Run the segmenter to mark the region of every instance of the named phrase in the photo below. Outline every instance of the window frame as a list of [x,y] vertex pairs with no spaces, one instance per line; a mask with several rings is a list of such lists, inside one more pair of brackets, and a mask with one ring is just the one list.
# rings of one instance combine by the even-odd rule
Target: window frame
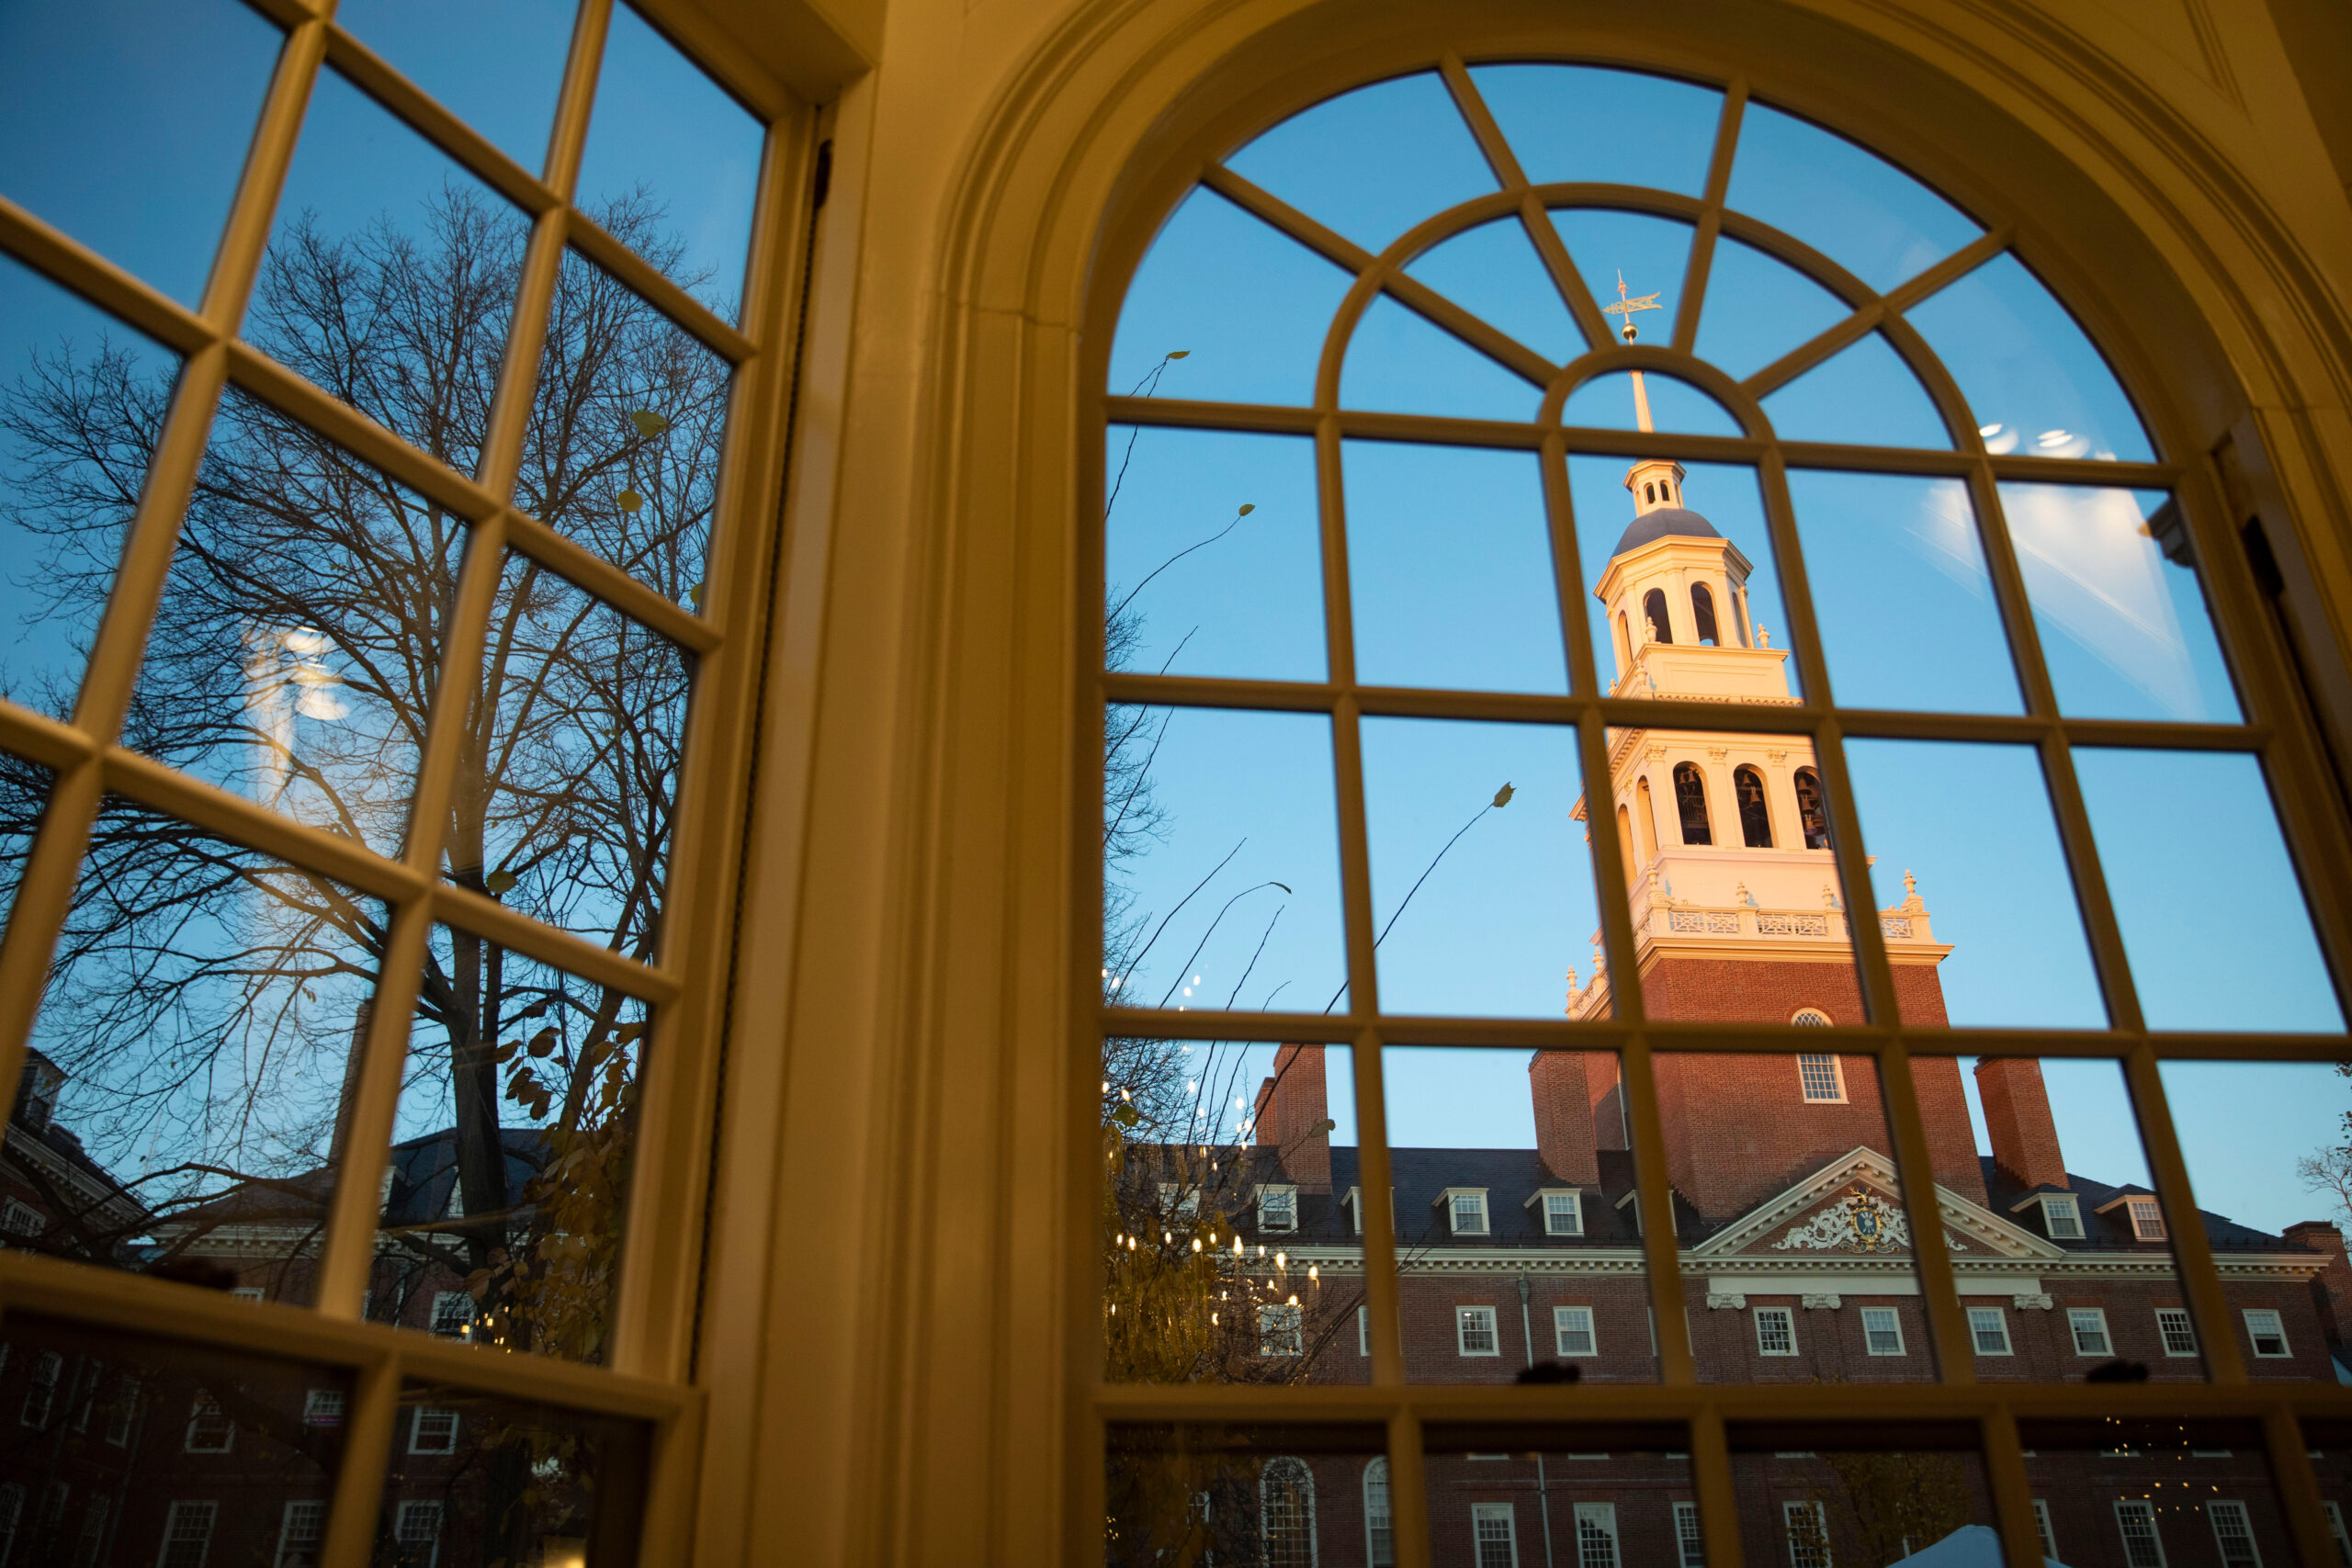
[[[2188,1308],[2161,1306],[2153,1309],[2157,1326],[2158,1342],[2165,1357],[2169,1359],[2196,1358],[2199,1353],[2193,1321]],[[2185,1345],[2177,1346],[2176,1331]]]
[[[1583,1190],[1579,1188],[1545,1187],[1538,1189],[1529,1201],[1541,1212],[1545,1235],[1555,1236],[1583,1236],[1586,1233],[1583,1213]],[[1556,1224],[1557,1211],[1563,1206],[1570,1222],[1566,1227]]]
[[[2078,1359],[2114,1359],[2116,1355],[2112,1335],[2103,1308],[2064,1308],[2073,1355]],[[2084,1348],[2084,1331],[2087,1327],[2096,1331],[2100,1347],[2095,1350]]]
[[[1259,1232],[1270,1235],[1294,1235],[1299,1230],[1298,1187],[1289,1183],[1261,1183],[1256,1185],[1253,1195],[1255,1227]],[[1276,1215],[1281,1217],[1281,1224],[1273,1223]]]
[[[1482,1237],[1491,1236],[1492,1227],[1487,1188],[1447,1188],[1441,1192],[1439,1201],[1442,1204],[1447,1223],[1449,1235]],[[1465,1205],[1471,1210],[1474,1223],[1466,1226],[1462,1221]]]
[[[1590,1304],[1555,1304],[1553,1311],[1555,1358],[1563,1359],[1598,1357],[1600,1353],[1598,1344],[1596,1308]],[[1584,1343],[1583,1349],[1569,1348],[1571,1333],[1580,1333]],[[1572,1319],[1580,1319],[1581,1328],[1572,1327]]]
[[[1899,1358],[1907,1355],[1899,1310],[1890,1306],[1865,1306],[1858,1309],[1863,1335],[1866,1354],[1874,1358]],[[1880,1348],[1879,1337],[1882,1332],[1893,1335],[1892,1348]],[[1883,1329],[1872,1327],[1873,1316],[1883,1318]]]
[[[2265,1359],[2292,1359],[2293,1353],[2285,1328],[2283,1313],[2274,1308],[2243,1308],[2240,1313],[2249,1345],[2256,1358]],[[2274,1351],[2262,1348],[2265,1339],[2275,1339],[2278,1347]],[[2267,1332],[2257,1326],[2256,1318],[2267,1319],[2269,1326]]]
[[1675,1500],[1671,1506],[1676,1536],[1678,1568],[1706,1568],[1703,1529],[1699,1503],[1690,1500]]
[[[461,1412],[454,1408],[420,1405],[413,1408],[405,1439],[405,1452],[412,1455],[447,1455],[456,1453],[462,1423]],[[428,1416],[435,1418],[431,1424],[434,1431],[442,1435],[443,1439],[437,1447],[427,1442]]]
[[[1799,1074],[1800,1103],[1809,1105],[1850,1103],[1840,1055],[1836,1053],[1803,1053],[1798,1055],[1795,1064]],[[1826,1092],[1815,1093],[1816,1081],[1826,1075]],[[1820,1011],[1815,1009],[1806,1009],[1800,1011]]]
[[[2246,1504],[2241,1499],[2207,1497],[2203,1505],[2209,1526],[2212,1532],[2222,1568],[2262,1568],[2262,1560]],[[2243,1548],[2242,1555],[2233,1555],[2232,1550],[2233,1540]],[[2235,1529],[2224,1529],[2223,1519],[2231,1521]]]
[[[1752,1310],[1756,1352],[1760,1357],[1779,1359],[1798,1357],[1802,1354],[1795,1330],[1795,1308],[1784,1306],[1760,1306]],[[1781,1327],[1779,1336],[1768,1337],[1766,1325],[1768,1318],[1777,1322]],[[1781,1348],[1771,1348],[1771,1337],[1783,1338],[1786,1345]]]
[[[1494,1305],[1456,1303],[1453,1314],[1456,1334],[1457,1356],[1464,1358],[1496,1358],[1501,1356],[1501,1338],[1498,1310]],[[1487,1341],[1487,1348],[1475,1349],[1470,1347],[1473,1334],[1483,1334]],[[1483,1314],[1483,1323],[1473,1323],[1477,1314]]]
[[[2015,1355],[2014,1342],[2009,1333],[2007,1314],[2001,1307],[1978,1305],[1966,1308],[1973,1355],[1984,1357],[2011,1357]],[[1998,1348],[1987,1349],[1984,1345],[1984,1317],[1990,1317],[1992,1332],[1998,1337]]]
[[[1481,1502],[1471,1505],[1470,1522],[1473,1568],[1519,1568],[1514,1504],[1508,1502]],[[1481,1526],[1500,1524],[1499,1539],[1492,1540],[1481,1531]],[[1487,1548],[1492,1543],[1501,1548],[1498,1563],[1490,1562]]]
[[[1827,1534],[1825,1505],[1821,1501],[1783,1499],[1781,1506],[1782,1530],[1790,1568],[1835,1568],[1835,1555]],[[1809,1531],[1802,1537],[1796,1522],[1801,1517],[1809,1522]],[[1818,1542],[1818,1560],[1815,1561],[1811,1542]]]
[[[1575,1534],[1577,1568],[1622,1568],[1623,1553],[1615,1504],[1608,1501],[1577,1501],[1573,1505],[1571,1524]],[[1588,1551],[1588,1526],[1606,1542],[1606,1551]]]

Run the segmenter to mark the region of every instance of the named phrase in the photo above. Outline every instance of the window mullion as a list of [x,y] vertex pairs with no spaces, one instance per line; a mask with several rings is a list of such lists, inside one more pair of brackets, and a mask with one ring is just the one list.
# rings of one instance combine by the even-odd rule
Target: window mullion
[[1724,1420],[1719,1409],[1709,1404],[1691,1419],[1691,1472],[1700,1513],[1702,1547],[1707,1568],[1742,1568],[1743,1558],[1738,1501]]
[[1736,77],[1726,85],[1703,195],[1704,206],[1694,231],[1669,344],[1678,352],[1687,354],[1692,350],[1715,246],[1722,226],[1722,217],[1747,95],[1747,82]]
[[2244,1383],[2246,1378],[2236,1326],[2214,1264],[2211,1243],[2200,1220],[2153,1049],[2144,1041],[2132,1048],[2122,1064],[2143,1146],[2166,1223],[2175,1262],[2211,1380],[2219,1384]]
[[1979,1424],[1983,1457],[1996,1523],[2009,1568],[2042,1568],[2044,1556],[2014,1412],[2004,1404],[1983,1416]]
[[[1917,1275],[1940,1379],[1947,1383],[1974,1383],[1973,1340],[1957,1293],[1951,1254],[1944,1232],[1931,1150],[1905,1044],[1900,1039],[1882,1044],[1877,1057],[1884,1116],[1893,1137],[1897,1168],[1909,1216],[1914,1268]],[[1877,930],[1873,915],[1869,922],[1873,937]]]
[[383,1204],[375,1174],[385,1167],[401,1093],[407,1043],[421,976],[428,952],[433,919],[429,901],[420,897],[396,907],[369,1012],[344,1145],[344,1166],[334,1174],[314,1296],[315,1309],[327,1316],[356,1321],[365,1316],[370,1275],[376,1259]]
[[1430,1568],[1432,1557],[1424,1476],[1421,1421],[1409,1408],[1391,1414],[1387,1423],[1391,1534],[1396,1568]]
[[2291,1410],[2282,1405],[2267,1410],[2263,1417],[2264,1438],[2279,1502],[2302,1562],[2314,1568],[2334,1568],[2339,1560],[2334,1534],[2322,1505],[2322,1490],[2311,1462],[2308,1443]]
[[345,1427],[346,1437],[318,1558],[319,1568],[366,1568],[375,1546],[384,1474],[391,1456],[395,1425],[400,1416],[401,1362],[396,1348],[389,1347],[380,1358],[355,1371],[353,1393]]

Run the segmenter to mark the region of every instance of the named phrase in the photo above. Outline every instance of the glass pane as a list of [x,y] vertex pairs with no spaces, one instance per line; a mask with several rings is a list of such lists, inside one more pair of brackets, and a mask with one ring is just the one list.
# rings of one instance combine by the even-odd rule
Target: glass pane
[[[1582,566],[1591,591],[1585,604],[1589,628],[1611,694],[1709,695],[1777,704],[1791,701],[1800,683],[1787,648],[1772,648],[1773,626],[1786,626],[1758,478],[1753,468],[1730,465],[1570,456],[1568,468]],[[1699,582],[1709,588],[1702,604],[1713,629],[1700,624]]]
[[574,205],[721,317],[739,321],[765,135],[761,122],[626,4],[614,6]]
[[1313,443],[1309,438],[1114,425],[1107,434],[1106,667],[1172,674],[1321,681],[1326,673],[1318,508]]
[[1497,189],[1494,177],[1441,79],[1431,72],[1364,86],[1328,100],[1274,127],[1227,161],[1231,169],[1365,249],[1377,253],[1412,227],[1445,209]]
[[650,1010],[638,998],[580,978],[463,931],[436,926],[420,993],[384,1184],[382,1223],[366,1303],[368,1319],[507,1349],[601,1364],[605,1354],[626,1214],[639,1084]]
[[1957,479],[1791,469],[1787,480],[1836,700],[1849,706],[2017,714],[2023,707],[1966,486]]
[[1704,1562],[1686,1431],[1680,1427],[1513,1425],[1506,1427],[1431,1426],[1425,1434],[1427,1499],[1433,1562],[1453,1564],[1574,1564],[1577,1568],[1701,1568]]
[[464,523],[284,414],[232,387],[224,394],[126,720],[125,739],[164,762],[315,827],[357,839],[384,856],[397,856],[406,829],[411,781],[424,740],[466,534]]
[[2004,1559],[1981,1457],[1966,1429],[1917,1428],[1905,1438],[1881,1427],[1860,1431],[1837,1449],[1804,1446],[1837,1438],[1837,1431],[1814,1426],[1782,1431],[1758,1426],[1733,1427],[1733,1476],[1746,1561],[1759,1564],[1787,1562],[1791,1568],[1827,1568],[1833,1563],[1880,1565],[1922,1557],[1928,1564],[1999,1564]]
[[1392,1565],[1396,1560],[1384,1427],[1380,1424],[1273,1427],[1118,1425],[1109,1427],[1104,1459],[1105,1505],[1103,1559],[1106,1568],[1161,1568],[1165,1564],[1361,1562]]
[[2014,483],[1998,487],[2002,505],[2033,609],[2060,709],[2074,716],[2236,722],[2241,715],[2201,592],[2182,520],[2169,497],[2160,492]]
[[1763,411],[1781,440],[1950,449],[1951,435],[1921,384],[1881,335],[1873,332],[1763,399]]
[[1655,1382],[1659,1374],[1643,1265],[1634,1174],[1617,1057],[1607,1052],[1419,1047],[1387,1049],[1383,1059],[1407,1377],[1429,1382]]
[[1572,729],[1546,726],[1366,717],[1362,727],[1368,841],[1382,1010],[1387,1012],[1557,1018],[1564,1007],[1563,962],[1597,935],[1599,921],[1589,852],[1578,828],[1581,782]]
[[458,0],[340,0],[334,20],[528,171],[538,173],[545,162],[577,7],[573,0],[513,0],[492,6]]
[[1351,441],[1342,446],[1351,589],[1358,680],[1365,684],[1566,693],[1567,681],[1540,472],[1532,453]]
[[[2216,1563],[2231,1568],[2294,1563],[2298,1557],[2274,1491],[2269,1461],[2257,1426],[2252,1422],[2108,1419],[2019,1422],[2027,1474],[2047,1555],[2067,1563],[2111,1563],[2122,1568]],[[2314,1442],[2335,1443],[2336,1431],[2307,1427]]]
[[1596,303],[1614,307],[1629,298],[1656,297],[1657,310],[1611,316],[1611,325],[1618,333],[1630,321],[1645,342],[1668,343],[1679,303],[1694,230],[1689,224],[1644,213],[1596,209],[1554,209],[1551,218]]
[[1600,182],[1654,186],[1690,196],[1702,195],[1720,116],[1721,94],[1713,88],[1647,74],[1598,67],[1543,64],[1500,64],[1472,67],[1472,78],[1532,183]]
[[[2078,748],[2074,757],[2108,886],[2146,1021],[2159,1030],[2336,1032],[2345,1025],[2257,761],[2245,754]],[[2193,831],[2183,831],[2183,804],[2199,807]]]
[[339,1164],[353,1068],[388,931],[382,907],[332,880],[288,866],[114,795],[100,811],[51,968],[15,1116],[16,1132],[46,1145],[55,1164],[28,1170],[30,1217],[11,1213],[9,1243],[82,1261],[306,1303]]
[[449,1385],[411,1381],[402,1385],[373,1561],[378,1568],[429,1568],[432,1564],[529,1563],[556,1568],[590,1562],[631,1561],[640,1535],[652,1436],[649,1423],[506,1398]]
[[69,716],[178,368],[177,357],[11,259],[0,257],[0,696],[61,719]]
[[2155,457],[2128,397],[2086,334],[2045,287],[2012,255],[2005,254],[1905,312],[1957,380],[1980,425],[1988,450],[1997,454],[2154,461]]
[[732,371],[727,362],[579,253],[568,251],[560,269],[519,472],[516,504],[681,605],[700,612],[707,603],[706,570],[712,512],[724,443]]
[[[2305,1418],[2300,1423],[2305,1440],[2310,1444],[2309,1458],[2322,1494],[2322,1505],[2339,1564],[2352,1546],[2352,1530],[2347,1530],[2347,1513],[2352,1511],[2352,1423]],[[2279,1562],[2293,1562],[2291,1546],[2281,1540]]]
[[1405,270],[1410,275],[1555,363],[1564,363],[1582,353],[1586,345],[1556,287],[1517,216],[1479,225],[1439,243],[1414,260]]
[[191,308],[198,303],[267,89],[282,37],[278,28],[236,0],[195,0],[159,8],[142,0],[91,0],[74,6],[11,6],[0,24],[0,192]]
[[[1929,1382],[1937,1375],[1912,1254],[1912,1211],[1896,1177],[1875,1058],[1850,1055],[1673,1055],[1655,1058],[1667,1134],[1668,1174],[1679,1201],[1676,1222],[1687,1256],[1708,1274],[1685,1285],[1701,1381],[1738,1383]],[[1679,957],[1643,976],[1645,996],[1674,1003],[1697,986],[1713,993],[1663,1015],[1743,1018],[1761,1022],[1836,1023],[1860,1017],[1849,967],[1752,960],[1743,965]],[[1937,1210],[1948,1230],[1971,1217],[1955,1201],[1980,1202],[1983,1186],[1959,1074],[1950,1060],[1913,1059],[1938,1187]]]
[[2265,1279],[2225,1279],[2232,1332],[2251,1377],[2340,1382],[2345,1314],[2352,1303],[2352,1275],[2342,1229],[2352,1193],[2351,1074],[2336,1064],[2167,1061],[2161,1066],[2165,1096],[2210,1240],[2224,1267],[2239,1264],[2245,1254],[2267,1254],[2277,1262]]
[[1116,395],[1142,395],[1155,391],[1187,399],[1306,406],[1312,403],[1320,354],[1333,317],[1351,281],[1351,275],[1206,188],[1199,188],[1180,205],[1143,260],[1123,304],[1106,389]]
[[1339,401],[1348,408],[1475,419],[1523,421],[1534,418],[1544,390],[1385,295],[1374,299],[1350,338],[1342,367]]
[[[1685,381],[1654,371],[1608,373],[1586,381],[1566,400],[1561,422],[1571,427],[1623,430],[1652,428],[1670,432],[1736,438],[1746,434],[1733,415],[1713,399]],[[1645,427],[1640,412],[1645,407],[1649,419]]]
[[0,751],[0,934],[4,934],[56,776],[49,768],[9,752]]
[[1119,1001],[1140,1007],[1329,1011],[1340,1005],[1345,979],[1330,728],[1321,716],[1114,705],[1107,714],[1104,825],[1104,979]]
[[[1979,1185],[1960,1194],[1983,1210],[1961,1209],[1948,1229],[1972,1355],[1980,1379],[2054,1382],[2143,1375],[2115,1361],[2136,1363],[2159,1381],[2199,1381],[2205,1373],[2171,1244],[2172,1218],[2156,1200],[2121,1068],[2110,1060],[1983,1056],[1958,1062],[1982,1174]],[[2252,1235],[2211,1213],[2200,1216],[2210,1245],[2225,1251]]]
[[514,291],[529,231],[526,217],[330,68],[318,78],[243,334],[254,344],[346,403],[464,473],[475,469],[508,333]]
[[1845,747],[1903,1018],[1913,1024],[2101,1029],[2109,1022],[2038,757],[2028,746],[1849,739]]
[[1357,1324],[1365,1298],[1351,1051],[1336,1046],[1119,1038],[1106,1042],[1102,1100],[1108,1166],[1105,1217],[1105,1377],[1122,1382],[1367,1382],[1369,1347]]
[[355,1379],[347,1369],[119,1333],[11,1312],[0,1347],[0,1397],[10,1418],[0,1422],[0,1519],[7,1519],[12,1562],[54,1565],[315,1562],[342,1458]]
[[530,916],[649,963],[657,953],[693,670],[691,657],[676,646],[521,555],[509,554],[500,584],[445,836],[446,874],[459,885],[487,893]]
[[1713,254],[1706,295],[1693,352],[1736,379],[1745,379],[1845,319],[1851,311],[1842,299],[1800,271],[1726,235],[1718,235]]
[[1977,238],[1980,227],[1923,184],[1878,156],[1817,126],[1752,101],[1745,109],[1727,205],[1771,224],[1835,260],[1883,294]]

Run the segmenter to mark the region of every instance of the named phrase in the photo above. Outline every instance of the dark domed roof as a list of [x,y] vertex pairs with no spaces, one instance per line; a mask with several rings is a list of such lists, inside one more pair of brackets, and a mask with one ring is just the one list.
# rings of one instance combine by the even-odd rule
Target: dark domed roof
[[1722,537],[1718,530],[1698,513],[1677,507],[1661,507],[1638,517],[1623,535],[1611,554],[1621,556],[1663,537],[1671,536],[1714,539]]

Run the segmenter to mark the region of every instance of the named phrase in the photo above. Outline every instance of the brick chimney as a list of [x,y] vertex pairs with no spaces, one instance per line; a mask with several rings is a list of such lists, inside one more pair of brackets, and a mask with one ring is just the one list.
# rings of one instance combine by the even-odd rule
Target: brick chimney
[[1534,1054],[1529,1067],[1539,1156],[1545,1170],[1559,1182],[1599,1186],[1593,1083],[1599,1066],[1613,1079],[1613,1062],[1606,1055],[1574,1051],[1539,1051]]
[[2031,1058],[1987,1058],[1978,1061],[1975,1075],[1995,1161],[2003,1173],[2028,1188],[2045,1186],[2067,1187],[2068,1182],[2046,1089],[2038,1061]]
[[1278,1149],[1284,1170],[1303,1193],[1329,1194],[1331,1190],[1330,1145],[1324,1046],[1286,1043],[1277,1047],[1273,1076],[1264,1078],[1256,1098],[1254,1112],[1258,1145]]
[[2352,1261],[2347,1261],[2346,1242],[2339,1228],[2329,1221],[2312,1221],[2287,1226],[2282,1234],[2289,1242],[2325,1255],[2326,1267],[2312,1283],[2330,1343],[2342,1343],[2352,1325]]

